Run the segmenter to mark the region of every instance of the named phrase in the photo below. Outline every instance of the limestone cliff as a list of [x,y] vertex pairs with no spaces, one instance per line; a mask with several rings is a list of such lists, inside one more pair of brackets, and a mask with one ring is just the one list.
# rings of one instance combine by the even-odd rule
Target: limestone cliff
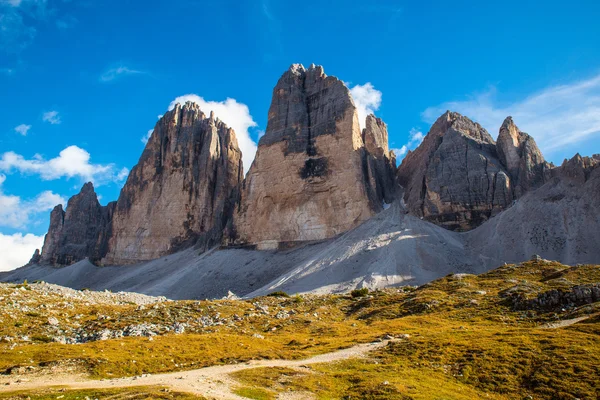
[[511,179],[514,197],[519,198],[526,192],[542,185],[550,176],[551,164],[547,163],[532,137],[526,133],[520,131],[513,121],[511,117],[507,117],[501,127],[496,145],[498,156],[500,160],[506,169]]
[[446,112],[435,122],[419,147],[413,152],[408,153],[398,170],[398,181],[405,188],[404,199],[411,213],[451,230],[469,230],[479,225],[511,204],[513,200],[512,190],[509,176],[497,156],[495,142],[484,128],[458,113]]
[[114,202],[103,207],[99,204],[92,182],[87,182],[79,193],[69,199],[66,211],[63,210],[62,205],[56,206],[51,213],[49,230],[45,238],[40,261],[45,264],[60,265],[68,265],[83,259],[87,257],[94,262],[100,259],[106,252],[107,243]]
[[[256,157],[247,175],[241,194],[241,201],[234,218],[234,228],[231,235],[235,243],[256,245],[260,248],[276,248],[282,244],[323,239],[335,236],[356,226],[382,209],[383,198],[391,198],[378,184],[386,181],[369,175],[378,173],[378,168],[368,162],[371,156],[365,145],[359,124],[357,111],[349,91],[342,81],[332,76],[327,76],[322,67],[313,65],[307,69],[295,63],[279,80],[273,91],[266,132],[260,140]],[[387,143],[383,143],[384,130],[373,121],[367,127],[368,146],[383,157],[388,154]]]
[[196,243],[204,249],[219,242],[224,228],[233,210],[234,197],[243,178],[241,154],[234,131],[212,115],[206,116],[195,103],[188,102],[184,105],[178,104],[158,121],[138,163],[132,170],[116,204],[106,256],[102,264],[125,264],[157,258],[183,247]]

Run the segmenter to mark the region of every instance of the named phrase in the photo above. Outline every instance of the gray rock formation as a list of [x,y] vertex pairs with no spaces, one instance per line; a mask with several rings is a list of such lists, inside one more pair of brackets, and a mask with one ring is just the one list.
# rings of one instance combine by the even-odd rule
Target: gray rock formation
[[362,138],[365,146],[367,163],[368,169],[367,174],[370,181],[368,188],[371,193],[371,196],[377,204],[386,203],[390,205],[396,196],[397,187],[395,175],[396,175],[396,158],[394,152],[389,150],[387,125],[380,119],[371,114],[367,116],[365,127],[362,132]]
[[509,262],[524,261],[530,254],[538,254],[545,259],[556,260],[568,264],[600,262],[600,161],[587,157],[576,156],[553,169],[551,178],[539,188],[528,192],[516,201],[514,205],[474,231],[469,238],[468,247],[476,249],[487,258]]
[[240,207],[234,217],[234,228],[231,233],[235,243],[255,245],[262,249],[276,248],[283,244],[325,239],[342,233],[365,221],[382,209],[383,198],[390,200],[391,196],[379,184],[387,184],[387,179],[369,175],[386,171],[384,158],[389,158],[385,126],[381,121],[371,120],[366,129],[367,145],[380,156],[381,163],[369,160],[371,156],[365,145],[359,124],[357,111],[347,86],[337,78],[325,74],[322,67],[313,65],[307,69],[297,63],[282,75],[273,91],[266,132],[260,141],[255,159],[247,175],[242,191]]
[[58,265],[68,265],[88,257],[93,262],[99,260],[106,252],[107,242],[114,203],[110,203],[106,206],[100,206],[92,182],[87,182],[79,193],[69,199],[66,211],[63,211],[62,205],[56,206],[51,213],[49,230],[45,238],[40,261],[47,264]]
[[510,205],[513,199],[512,190],[509,176],[497,156],[495,142],[485,129],[460,114],[448,111],[437,120],[419,147],[414,151],[407,154],[398,170],[398,181],[405,189],[404,199],[411,213],[451,230],[468,230],[478,226]]
[[232,212],[236,194],[243,177],[241,154],[234,131],[212,115],[206,116],[195,103],[189,102],[182,106],[178,104],[158,121],[138,163],[132,170],[120,194],[114,213],[106,257],[102,260],[102,264],[127,264],[143,260],[154,259],[195,243],[204,249],[220,242],[223,230]]
[[507,117],[501,127],[496,145],[498,156],[500,160],[506,169],[511,179],[514,198],[519,198],[526,192],[542,185],[550,176],[551,164],[546,162],[534,139],[529,135],[519,130],[513,121],[511,117]]

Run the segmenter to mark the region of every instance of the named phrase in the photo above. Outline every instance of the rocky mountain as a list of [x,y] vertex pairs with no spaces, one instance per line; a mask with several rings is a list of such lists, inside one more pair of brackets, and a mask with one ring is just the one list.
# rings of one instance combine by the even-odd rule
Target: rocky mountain
[[[373,288],[422,283],[453,272],[480,273],[507,262],[522,262],[535,254],[565,263],[598,263],[600,249],[600,155],[585,157],[578,155],[556,167],[547,162],[531,136],[521,131],[509,116],[500,127],[497,143],[483,127],[458,113],[447,111],[435,122],[419,147],[407,155],[398,169],[393,152],[389,150],[387,126],[381,119],[369,114],[361,131],[356,105],[343,81],[324,73],[323,67],[294,64],[282,75],[274,89],[266,133],[260,140],[256,157],[245,179],[235,133],[213,115],[206,116],[194,102],[176,106],[160,119],[137,165],[133,168],[117,202],[101,207],[91,184],[86,184],[79,194],[70,199],[66,211],[59,205],[52,211],[50,226],[41,255],[38,251],[27,266],[2,278],[15,281],[41,279],[67,286],[134,291],[177,298],[222,297],[230,290],[239,295],[258,296],[277,290],[292,292],[343,292],[359,287]],[[74,264],[61,270],[51,266]]]
[[231,215],[236,194],[243,177],[241,154],[234,131],[212,115],[206,116],[195,103],[189,102],[183,105],[178,104],[158,121],[138,163],[132,170],[115,206],[107,255],[102,259],[102,264],[125,264],[157,258],[194,243],[206,249],[220,242],[223,229]]
[[597,263],[600,257],[600,159],[577,155],[553,170],[549,180],[536,190],[528,192],[516,201],[514,205],[477,229],[469,237],[469,247],[478,249],[482,255],[498,260],[503,259],[507,262],[524,259],[532,254],[541,254],[545,259],[560,260],[567,264],[590,263]]
[[506,169],[511,179],[514,198],[518,198],[531,189],[541,186],[550,177],[550,171],[553,167],[550,163],[546,162],[534,139],[529,135],[519,130],[513,121],[511,117],[507,117],[501,126],[496,146],[499,159]]
[[92,183],[86,183],[78,194],[69,199],[66,211],[59,205],[54,208],[51,213],[49,230],[45,237],[42,253],[39,262],[46,264],[68,265],[87,257],[93,261],[99,260],[106,252],[108,238],[110,234],[110,224],[115,204],[114,202],[102,207],[99,202]]
[[398,182],[405,188],[404,199],[411,213],[448,229],[462,231],[472,229],[497,214],[511,204],[513,199],[510,178],[498,157],[494,140],[484,128],[458,113],[448,111],[435,122],[419,147],[414,151],[407,154],[398,170]]
[[367,220],[382,209],[384,200],[391,202],[395,185],[393,159],[387,148],[387,131],[383,122],[371,116],[363,133],[360,129],[357,110],[349,90],[341,80],[325,74],[322,67],[313,65],[306,69],[301,64],[293,64],[279,80],[273,91],[266,132],[260,140],[256,157],[249,171],[241,191],[241,200],[234,218],[234,226],[231,236],[234,244],[256,245],[260,249],[272,249],[293,243],[326,239],[342,233]]

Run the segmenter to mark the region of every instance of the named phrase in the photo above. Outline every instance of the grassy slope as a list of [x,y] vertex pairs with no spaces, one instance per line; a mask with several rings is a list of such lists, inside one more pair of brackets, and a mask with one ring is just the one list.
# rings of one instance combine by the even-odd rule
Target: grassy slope
[[[411,336],[376,352],[370,360],[353,360],[318,366],[302,371],[266,368],[243,371],[237,375],[243,386],[238,390],[251,398],[273,398],[277,392],[293,389],[314,392],[319,398],[450,399],[488,398],[493,399],[533,398],[564,399],[594,399],[600,397],[600,319],[595,317],[566,328],[541,330],[543,323],[600,312],[599,303],[572,309],[514,311],[502,294],[511,287],[529,298],[553,288],[567,289],[576,284],[600,282],[600,269],[596,266],[568,267],[555,263],[540,261],[505,266],[484,275],[449,276],[416,289],[386,290],[358,298],[347,296],[266,297],[249,301],[169,302],[142,310],[130,305],[101,307],[83,304],[60,307],[64,299],[30,296],[32,302],[58,305],[41,309],[32,303],[29,311],[1,317],[0,336],[18,337],[26,333],[38,340],[33,343],[0,343],[0,371],[18,366],[59,365],[67,360],[97,378],[164,372],[259,358],[299,358],[373,340],[386,334]],[[153,338],[128,338],[73,345],[43,342],[50,335],[46,320],[52,314],[67,325],[78,323],[89,330],[112,329],[139,322],[161,323],[186,322],[190,326],[183,335],[169,334]],[[203,328],[195,322],[200,316],[215,317],[217,312],[224,325]],[[295,312],[288,318],[278,319],[276,314],[282,310]],[[9,298],[12,287],[0,296]],[[269,308],[263,313],[256,303]]]

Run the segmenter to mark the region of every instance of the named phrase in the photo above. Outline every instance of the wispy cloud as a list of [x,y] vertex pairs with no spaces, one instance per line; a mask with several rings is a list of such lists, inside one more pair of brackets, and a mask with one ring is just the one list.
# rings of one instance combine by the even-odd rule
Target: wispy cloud
[[11,76],[15,74],[15,70],[12,68],[0,68],[0,74],[6,75],[7,76]]
[[61,119],[59,115],[58,111],[50,111],[44,113],[42,118],[44,122],[47,122],[53,125],[61,123]]
[[7,173],[17,171],[23,174],[39,175],[44,180],[53,180],[65,177],[66,178],[78,177],[86,181],[92,181],[97,186],[111,182],[120,183],[126,176],[123,169],[117,172],[115,164],[94,164],[90,162],[91,156],[87,151],[76,146],[69,146],[60,152],[58,156],[52,159],[46,160],[40,155],[36,155],[31,159],[27,159],[21,155],[11,151],[4,153],[0,159],[0,171]]
[[147,134],[142,137],[141,140],[141,141],[144,145],[147,144],[147,143],[151,136],[154,131],[154,129],[149,129],[151,130],[148,130]]
[[183,96],[178,97],[170,103],[169,110],[172,110],[176,104],[183,104],[188,101],[198,104],[203,112],[208,115],[213,111],[216,116],[235,131],[239,146],[242,152],[244,170],[247,171],[252,163],[257,149],[257,145],[251,138],[249,129],[257,126],[251,115],[247,105],[238,102],[234,99],[228,98],[224,101],[208,101],[197,95],[193,94],[188,94]]
[[18,54],[32,43],[36,33],[36,29],[25,23],[22,13],[17,7],[22,3],[18,1],[6,1],[0,2],[0,50],[10,54]]
[[23,136],[26,136],[31,128],[31,125],[21,124],[14,128],[15,131]]
[[365,125],[367,115],[375,113],[380,107],[382,99],[382,92],[374,88],[374,87],[369,81],[363,85],[356,85],[349,89],[357,109],[361,130]]
[[140,75],[146,75],[147,72],[130,68],[126,66],[117,66],[119,67],[110,68],[103,72],[100,77],[100,81],[105,83],[110,82],[122,77]]
[[392,149],[397,157],[397,161],[402,160],[409,150],[413,150],[417,148],[423,140],[425,136],[422,132],[415,128],[411,128],[409,135],[409,139],[407,143],[401,147]]
[[8,227],[17,229],[24,228],[30,223],[30,216],[51,210],[56,204],[66,204],[66,199],[63,197],[50,191],[44,191],[32,199],[27,200],[23,200],[18,196],[4,194],[2,186],[6,179],[5,175],[0,174],[0,226]]
[[450,101],[437,106],[427,108],[422,114],[424,121],[431,123],[440,115],[447,110],[456,111],[475,120],[495,135],[506,116],[511,115],[519,127],[533,136],[541,149],[546,153],[551,154],[566,146],[578,143],[594,135],[600,135],[600,74],[589,79],[555,86],[551,86],[523,98],[507,104],[501,104],[496,98],[496,88],[492,87],[483,93],[472,95],[466,100],[456,101]]

